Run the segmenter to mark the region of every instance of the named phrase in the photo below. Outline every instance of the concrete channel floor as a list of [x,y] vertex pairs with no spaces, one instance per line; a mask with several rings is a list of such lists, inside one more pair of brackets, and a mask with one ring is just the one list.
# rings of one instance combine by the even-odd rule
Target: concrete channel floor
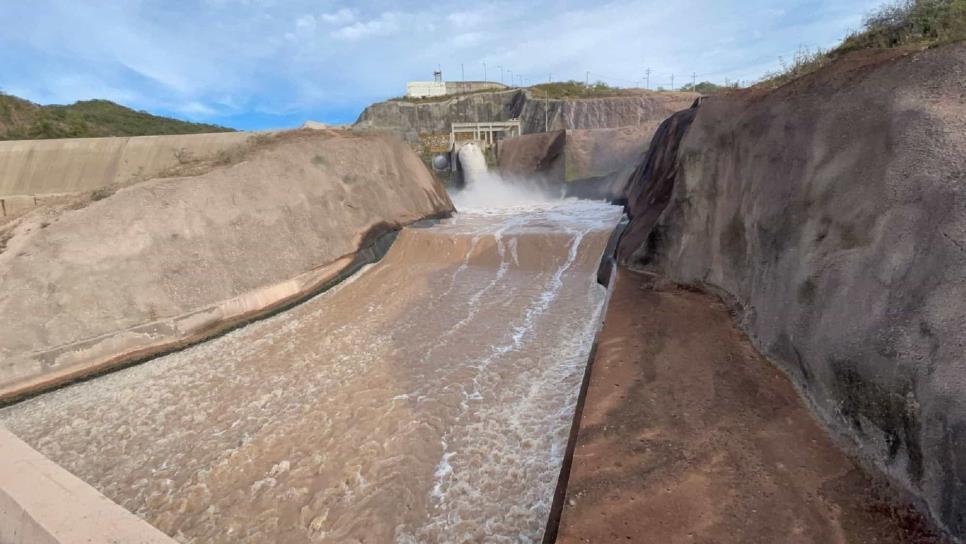
[[944,542],[915,511],[896,500],[894,492],[869,476],[837,447],[808,410],[786,377],[759,354],[737,328],[725,305],[709,295],[672,287],[654,288],[654,278],[626,270],[620,270],[591,372],[558,534],[557,543],[612,542],[695,543],[853,543]]

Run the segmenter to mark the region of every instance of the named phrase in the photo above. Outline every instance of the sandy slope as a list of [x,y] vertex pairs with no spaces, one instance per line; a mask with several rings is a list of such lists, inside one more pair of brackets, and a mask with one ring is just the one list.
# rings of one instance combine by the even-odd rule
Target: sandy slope
[[125,187],[103,199],[41,209],[5,227],[0,262],[0,315],[18,317],[0,320],[0,385],[9,388],[32,379],[102,364],[204,334],[236,316],[248,314],[294,296],[336,274],[374,234],[427,217],[448,213],[452,208],[449,198],[405,143],[386,136],[361,136],[335,131],[282,133],[251,151],[236,164],[216,168],[198,176],[156,179]]

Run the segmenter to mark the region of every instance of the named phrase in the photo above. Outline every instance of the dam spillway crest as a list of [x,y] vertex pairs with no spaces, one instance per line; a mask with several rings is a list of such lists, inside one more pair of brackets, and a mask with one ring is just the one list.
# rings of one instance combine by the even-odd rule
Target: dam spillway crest
[[340,285],[292,309],[188,349],[28,400],[0,411],[0,422],[37,450],[162,531],[185,542],[340,542],[357,540],[410,542],[539,540],[549,512],[583,374],[604,303],[605,291],[595,280],[598,263],[621,209],[601,203],[562,201],[518,208],[460,213],[429,228],[404,228],[385,257]]

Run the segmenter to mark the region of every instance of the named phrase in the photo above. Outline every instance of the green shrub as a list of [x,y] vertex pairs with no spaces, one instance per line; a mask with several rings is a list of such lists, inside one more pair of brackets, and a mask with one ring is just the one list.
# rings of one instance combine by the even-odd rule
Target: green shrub
[[685,90],[692,90],[699,93],[706,94],[713,94],[734,88],[737,86],[722,86],[707,81],[703,81],[694,85],[693,87],[689,85]]
[[789,62],[781,61],[782,70],[767,74],[758,85],[778,86],[819,69],[845,53],[862,49],[883,49],[909,46],[930,47],[958,41],[966,40],[966,0],[897,0],[882,7],[866,16],[862,29],[849,35],[839,46],[829,51],[800,49]]
[[966,0],[900,0],[884,6],[867,16],[864,22],[863,29],[848,36],[841,45],[832,51],[833,56],[855,50],[871,48],[891,48],[911,45],[934,46],[966,39]]
[[781,67],[779,71],[766,74],[760,83],[766,86],[778,86],[813,72],[830,63],[832,59],[827,51],[820,49],[811,50],[806,47],[801,47],[788,62],[782,57],[778,57]]
[[560,82],[544,83],[530,87],[536,97],[541,98],[548,97],[554,99],[593,98],[631,95],[639,93],[639,90],[612,87],[601,80],[590,84],[573,80]]
[[187,122],[153,115],[140,111],[133,110],[105,100],[82,101],[66,106],[58,105],[40,106],[16,97],[0,94],[0,139],[41,139],[52,138],[173,134],[184,134],[229,131],[233,129],[213,125]]

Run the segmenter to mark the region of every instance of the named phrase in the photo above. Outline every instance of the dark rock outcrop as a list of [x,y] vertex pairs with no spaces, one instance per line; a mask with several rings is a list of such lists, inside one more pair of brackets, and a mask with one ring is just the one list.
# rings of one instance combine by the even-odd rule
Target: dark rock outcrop
[[[675,281],[708,287],[730,301],[756,347],[785,369],[827,424],[854,444],[857,452],[911,492],[942,525],[959,538],[966,537],[966,93],[966,43],[920,52],[897,51],[861,52],[845,57],[824,69],[772,91],[756,90],[710,97],[693,113],[675,115],[663,128],[627,195],[632,222],[619,247],[622,262],[652,267]],[[687,132],[680,130],[691,114],[695,116]]]
[[[655,134],[648,153],[644,160],[633,172],[628,180],[624,195],[628,214],[633,219],[622,237],[618,252],[618,258],[623,261],[635,259],[646,262],[647,257],[646,252],[657,242],[660,231],[654,228],[659,218],[669,201],[678,172],[677,154],[680,144],[693,121],[697,111],[697,102],[689,109],[676,113],[662,123]],[[645,255],[638,255],[643,251]]]

